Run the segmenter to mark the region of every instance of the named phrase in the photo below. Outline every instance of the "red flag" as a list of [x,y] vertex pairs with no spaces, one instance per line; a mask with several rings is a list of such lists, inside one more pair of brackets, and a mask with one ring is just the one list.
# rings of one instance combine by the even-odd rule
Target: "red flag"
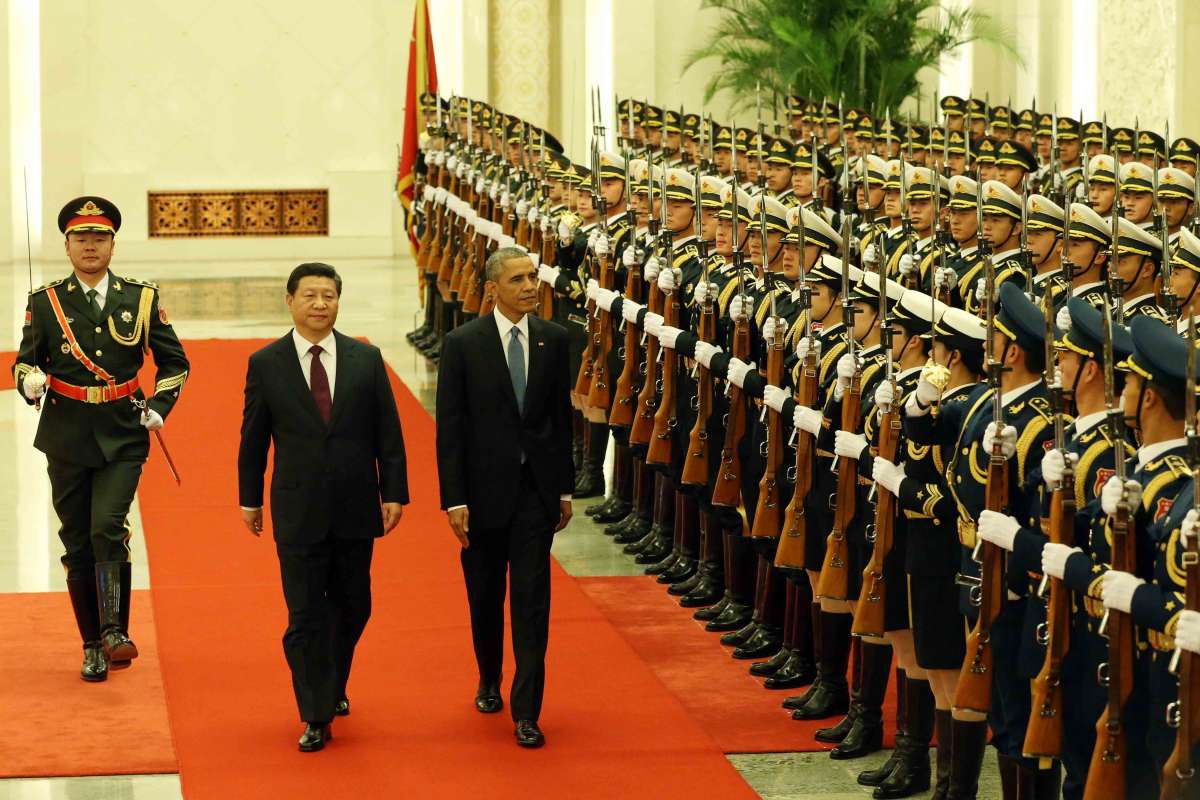
[[[422,117],[420,109],[420,96],[426,92],[437,93],[437,78],[432,35],[429,23],[427,0],[417,0],[414,11],[414,19],[410,44],[406,92],[404,136],[400,154],[396,188],[397,195],[406,212],[407,220],[412,220],[411,210],[414,188],[414,174],[418,152],[418,139],[422,130]],[[411,222],[406,222],[407,231],[414,254],[418,246]]]

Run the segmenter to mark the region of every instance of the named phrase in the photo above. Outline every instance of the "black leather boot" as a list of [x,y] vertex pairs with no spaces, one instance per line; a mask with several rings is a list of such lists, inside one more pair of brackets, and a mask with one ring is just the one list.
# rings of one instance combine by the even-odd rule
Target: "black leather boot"
[[68,576],[67,581],[68,592],[83,645],[83,659],[80,675],[85,682],[100,682],[106,680],[109,666],[101,643],[98,601],[94,570],[80,571]]
[[629,514],[632,508],[631,504],[615,495],[605,507],[597,511],[593,518],[598,523],[607,525],[618,522],[626,518]]
[[862,686],[860,694],[860,709],[850,729],[843,740],[830,751],[830,757],[835,760],[853,759],[867,755],[881,749],[883,731],[882,716],[882,706],[891,671],[892,651],[891,646],[872,644],[864,641],[861,648],[862,666]]
[[1033,791],[1032,797],[1036,800],[1057,800],[1061,797],[1062,781],[1062,775],[1057,762],[1052,768],[1044,770],[1031,770]]
[[764,661],[753,663],[749,668],[749,673],[754,676],[759,677],[765,677],[770,676],[778,672],[791,656],[791,650],[785,645],[780,648],[780,650],[768,659]]
[[698,562],[693,558],[688,558],[685,554],[681,553],[670,568],[659,574],[656,580],[661,584],[679,584],[692,578],[698,571]]
[[931,773],[929,757],[929,745],[932,739],[934,724],[934,699],[927,681],[907,678],[905,682],[906,710],[905,726],[906,734],[902,744],[899,735],[895,752],[900,754],[898,761],[891,773],[877,786],[873,795],[878,800],[890,800],[907,797],[928,791],[931,781]]
[[635,558],[635,563],[650,566],[657,565],[671,554],[671,541],[669,536],[664,530],[662,533],[650,540],[648,544],[638,552]]
[[668,594],[675,596],[681,597],[686,595],[698,586],[703,579],[708,567],[704,562],[696,562],[696,568],[689,576],[674,582],[668,587]]
[[720,643],[726,646],[739,647],[751,638],[757,630],[760,624],[759,621],[752,617],[747,623],[737,630],[726,634],[720,637]]
[[[714,575],[711,570],[700,569],[698,573],[698,579],[695,585],[680,598],[680,605],[685,608],[699,608],[704,611],[714,608],[724,595],[723,582],[719,575]],[[694,615],[693,618],[703,620],[707,618]]]
[[698,609],[693,614],[693,619],[706,622],[714,619],[720,615],[733,602],[731,596],[722,589],[720,594],[714,603]]
[[614,498],[610,497],[606,497],[601,500],[585,507],[584,512],[585,515],[594,519],[599,514],[611,506]]
[[678,552],[671,550],[663,557],[654,563],[646,567],[643,573],[653,576],[660,576],[674,567],[681,557]]
[[636,540],[622,548],[622,552],[628,555],[638,555],[653,543],[665,536],[661,526],[656,523],[652,523],[650,527],[646,529],[642,536]]
[[635,512],[628,525],[622,530],[614,534],[614,543],[621,545],[630,545],[641,541],[650,531],[653,526],[652,520],[641,516]]
[[975,800],[978,788],[978,781],[986,751],[988,727],[986,720],[980,721],[972,721],[952,720],[951,731],[952,743],[951,747],[952,759],[948,790],[946,794],[947,800]]
[[857,777],[857,781],[860,785],[876,787],[883,783],[898,765],[908,738],[907,716],[906,677],[905,669],[896,668],[897,682],[897,705],[896,722],[897,730],[894,748],[888,760],[878,768],[861,772]]
[[795,646],[790,652],[788,658],[782,666],[764,681],[764,688],[772,690],[790,689],[808,685],[812,683],[816,676],[816,669],[810,657],[802,653]]
[[1002,794],[1005,800],[1018,800],[1022,769],[1019,760],[1014,757],[998,753],[997,758],[998,766],[1001,782]]
[[846,674],[851,646],[852,614],[821,612],[820,631],[821,643],[820,647],[821,653],[818,664],[819,678],[808,693],[805,703],[793,710],[793,719],[800,720],[824,719],[848,713],[849,707],[849,689],[846,678]]
[[779,627],[765,623],[760,624],[752,636],[741,645],[735,648],[732,654],[733,659],[744,660],[767,658],[777,654],[782,646],[782,631]]
[[751,622],[753,610],[750,606],[732,600],[720,614],[706,623],[705,630],[709,632],[738,632]]
[[952,759],[952,716],[950,710],[936,709],[934,714],[937,739],[936,760],[936,779],[931,800],[946,800],[949,787]]
[[127,635],[131,566],[129,562],[104,562],[96,564],[96,580],[102,648],[112,668],[120,668],[116,665],[122,662],[126,665],[138,655],[137,648]]
[[610,524],[624,519],[632,510],[632,475],[632,457],[628,446],[616,445],[614,449],[614,469],[613,492],[607,504],[594,515],[594,519],[600,524]]

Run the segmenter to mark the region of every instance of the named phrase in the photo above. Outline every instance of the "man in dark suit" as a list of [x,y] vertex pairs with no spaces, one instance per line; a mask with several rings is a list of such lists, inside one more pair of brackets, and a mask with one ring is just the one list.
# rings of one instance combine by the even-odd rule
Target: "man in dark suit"
[[526,252],[509,246],[496,251],[486,262],[486,290],[496,299],[496,310],[454,330],[444,339],[437,390],[437,449],[442,508],[446,510],[452,530],[462,546],[461,559],[468,594],[474,647],[480,678],[475,704],[480,713],[500,712],[506,572],[511,574],[511,609],[513,648],[517,664],[510,699],[518,745],[537,748],[545,742],[538,725],[544,686],[550,598],[550,550],[554,534],[569,523],[574,479],[569,391],[568,338],[566,330],[531,314],[537,303],[537,272]]
[[309,263],[298,266],[288,279],[286,300],[294,320],[295,330],[249,357],[239,458],[239,488],[243,522],[256,537],[262,530],[263,480],[270,443],[275,447],[271,492],[272,520],[289,619],[283,642],[301,718],[307,725],[298,745],[302,752],[321,750],[330,737],[331,718],[350,714],[346,690],[354,650],[371,612],[370,571],[374,540],[396,527],[408,498],[405,453],[400,421],[381,351],[334,331],[342,285],[340,275],[327,264]]

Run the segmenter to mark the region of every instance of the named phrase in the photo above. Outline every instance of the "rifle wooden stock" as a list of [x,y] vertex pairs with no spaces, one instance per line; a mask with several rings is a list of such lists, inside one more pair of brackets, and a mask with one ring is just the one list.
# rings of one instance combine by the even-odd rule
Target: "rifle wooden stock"
[[[856,513],[857,469],[857,460],[839,456],[833,527],[826,541],[826,550],[819,576],[816,593],[818,597],[840,600],[848,599],[848,546],[845,534]],[[861,411],[861,393],[860,376],[856,373],[842,400],[841,430],[857,432]]]
[[[986,714],[990,708],[993,673],[992,652],[990,638],[990,628],[1001,608],[1005,592],[1003,556],[999,548],[991,543],[979,540],[981,556],[979,594],[980,599],[978,620],[968,636],[964,661],[962,666],[953,704],[955,708]],[[993,453],[990,459],[985,495],[985,509],[1002,512],[1007,504],[1009,474],[1007,461],[997,453]]]
[[[720,463],[711,501],[712,505],[737,508],[741,497],[741,464],[738,446],[745,433],[747,409],[741,388],[729,382],[728,387],[729,409]],[[748,321],[739,319],[735,324],[733,339],[733,356],[743,360],[748,357],[750,346]]]
[[518,245],[532,251],[534,250],[530,238],[530,228],[527,217],[521,217],[517,223],[514,238]]
[[[885,560],[892,550],[894,542],[894,527],[897,510],[895,495],[876,483],[876,503],[873,523],[874,537],[872,553],[863,573],[863,591],[855,608],[852,633],[861,636],[883,637],[885,630],[885,607],[887,587],[884,571]],[[901,425],[897,411],[894,406],[880,420],[878,454],[895,463]]]
[[[1090,763],[1084,797],[1088,800],[1097,800],[1114,797],[1114,791],[1124,794],[1126,767],[1126,734],[1122,717],[1124,705],[1132,689],[1133,652],[1135,645],[1132,620],[1128,614],[1110,610],[1106,612],[1108,617],[1105,631],[1108,641],[1108,651],[1105,674],[1108,700],[1105,710],[1096,726],[1097,738]],[[1122,502],[1112,522],[1112,569],[1134,573],[1136,566],[1134,533],[1130,528],[1129,511]]]
[[[429,262],[429,251],[433,242],[436,228],[434,221],[436,205],[428,202],[425,206],[425,227],[418,245],[418,250],[415,260],[418,267],[426,272]],[[434,171],[438,168],[434,167],[430,169],[429,185],[435,185],[436,178]]]
[[[593,333],[595,338],[591,381],[587,393],[586,405],[597,412],[595,422],[604,422],[611,399],[611,378],[608,366],[608,359],[612,346],[612,328],[611,315],[608,310],[599,309]],[[599,257],[600,265],[598,284],[601,288],[611,289],[613,282],[611,261],[608,255]]]
[[[1178,649],[1178,672],[1179,689],[1177,703],[1169,709],[1169,724],[1176,724],[1176,743],[1164,767],[1161,786],[1161,800],[1182,800],[1193,795],[1192,783],[1195,779],[1192,750],[1200,739],[1200,714],[1196,713],[1195,702],[1200,701],[1200,666],[1194,653]],[[1200,547],[1193,538],[1183,554],[1185,577],[1185,609],[1200,610]]]
[[[795,486],[792,498],[785,512],[783,530],[775,555],[775,566],[790,569],[804,569],[805,553],[807,535],[806,498],[811,490],[813,473],[813,452],[816,444],[813,435],[797,428],[795,472]],[[810,407],[816,403],[817,389],[817,362],[815,353],[810,352],[801,368],[796,403]]]
[[[646,459],[646,464],[657,465],[667,465],[671,464],[672,432],[677,423],[676,400],[678,359],[675,349],[659,347],[662,355],[661,374],[661,394],[654,418],[650,442]],[[679,318],[679,292],[665,294],[664,303],[664,326],[678,327]]]
[[505,211],[501,206],[501,227],[504,235],[515,239],[514,233],[515,225],[515,217],[512,213]]
[[480,314],[484,290],[484,270],[489,251],[488,243],[489,239],[481,236],[476,238],[475,247],[473,255],[473,263],[467,266],[464,271],[464,286],[459,296],[462,302],[462,312]]
[[[1033,758],[1058,758],[1062,751],[1063,719],[1062,662],[1069,646],[1070,610],[1069,591],[1060,580],[1047,577],[1049,593],[1044,634],[1047,649],[1043,664],[1032,686],[1031,712],[1023,747],[1023,755]],[[1052,495],[1049,525],[1049,542],[1068,545],[1073,538],[1073,525],[1076,511],[1073,486],[1065,482]]]
[[[639,330],[637,326],[627,322],[624,334],[624,362],[622,372],[618,379],[608,424],[619,427],[631,427],[634,421],[637,405],[637,399],[640,388],[635,383],[640,372],[639,343]],[[641,265],[635,264],[630,267],[627,275],[625,299],[637,303],[642,296],[642,280]]]
[[463,291],[464,277],[470,264],[473,260],[474,249],[477,245],[478,238],[473,229],[469,228],[463,219],[456,217],[450,225],[451,236],[446,249],[450,259],[450,277],[449,282],[450,290],[461,295]]
[[[782,465],[784,445],[782,427],[779,412],[768,408],[766,442],[767,448],[765,468],[759,483],[754,521],[749,534],[754,538],[777,538],[781,535],[782,517],[781,489],[778,483],[778,473]],[[776,334],[767,354],[767,383],[779,387],[783,381],[783,355],[784,323],[779,319]]]
[[[657,396],[659,369],[658,360],[659,344],[657,339],[647,335],[645,347],[645,369],[642,386],[638,397],[636,411],[630,434],[630,444],[649,445],[653,432],[653,426],[658,400]],[[662,312],[662,297],[656,283],[649,284],[648,311],[652,313]]]
[[[547,238],[543,236],[540,226],[532,226],[531,240],[529,249],[538,255],[540,262],[549,267],[556,266],[557,249],[554,245],[554,237],[549,237],[549,247],[547,247]],[[539,317],[544,320],[549,320],[553,318],[554,287],[544,282],[539,288]]]
[[[710,371],[700,363],[696,361],[697,381],[696,408],[697,414],[695,423],[691,429],[680,482],[686,485],[707,485],[708,481],[709,451],[707,425],[712,413],[714,382]],[[698,326],[698,339],[711,343],[715,338],[716,322],[714,306],[711,301],[701,304]]]

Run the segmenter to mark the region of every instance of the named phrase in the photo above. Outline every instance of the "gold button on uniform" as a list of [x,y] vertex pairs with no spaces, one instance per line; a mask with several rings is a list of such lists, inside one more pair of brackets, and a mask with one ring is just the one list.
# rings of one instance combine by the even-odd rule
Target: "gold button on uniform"
[[100,333],[102,332],[102,328],[98,326],[94,328],[95,332],[96,333]]
[[98,357],[102,356],[102,350],[98,349],[95,351],[95,355]]

